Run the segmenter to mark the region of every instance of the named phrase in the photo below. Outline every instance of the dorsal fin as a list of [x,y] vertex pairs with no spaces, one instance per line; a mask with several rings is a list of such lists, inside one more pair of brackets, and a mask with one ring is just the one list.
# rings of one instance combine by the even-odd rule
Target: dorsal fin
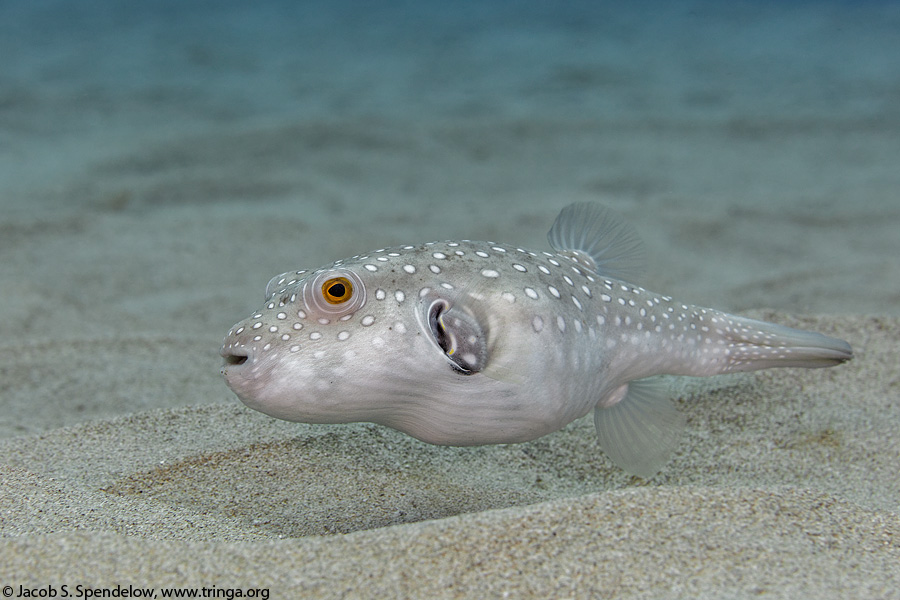
[[646,256],[643,244],[634,228],[612,209],[596,203],[582,202],[568,205],[558,215],[548,234],[549,243],[558,253],[576,258],[579,262],[588,264],[599,274],[607,277],[634,282],[644,273]]

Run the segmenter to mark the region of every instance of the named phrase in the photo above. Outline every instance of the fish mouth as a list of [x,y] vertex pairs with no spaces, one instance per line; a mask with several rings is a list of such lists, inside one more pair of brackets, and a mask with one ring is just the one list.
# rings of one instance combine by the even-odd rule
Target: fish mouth
[[224,366],[237,366],[242,365],[247,362],[248,358],[248,354],[244,353],[231,351],[221,352],[224,359]]
[[224,378],[226,385],[246,404],[246,398],[253,395],[256,378],[259,374],[254,367],[253,349],[238,346],[230,347],[226,344],[220,351],[223,361],[219,374]]
[[239,347],[223,346],[219,353],[224,358],[224,363],[221,371],[223,375],[227,375],[226,370],[230,367],[238,367],[243,365],[249,361],[250,352],[245,348]]

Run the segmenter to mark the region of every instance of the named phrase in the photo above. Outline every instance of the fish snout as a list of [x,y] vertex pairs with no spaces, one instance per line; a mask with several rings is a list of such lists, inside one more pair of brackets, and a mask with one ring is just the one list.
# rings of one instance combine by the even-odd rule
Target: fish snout
[[231,386],[232,379],[239,375],[246,376],[249,369],[255,361],[257,352],[256,345],[252,343],[243,334],[242,327],[229,333],[224,340],[219,352],[223,359],[221,372]]
[[257,394],[260,383],[260,377],[267,372],[267,368],[260,368],[256,347],[249,345],[244,345],[228,337],[219,352],[223,359],[223,363],[220,369],[220,373],[223,377],[227,386],[243,401]]

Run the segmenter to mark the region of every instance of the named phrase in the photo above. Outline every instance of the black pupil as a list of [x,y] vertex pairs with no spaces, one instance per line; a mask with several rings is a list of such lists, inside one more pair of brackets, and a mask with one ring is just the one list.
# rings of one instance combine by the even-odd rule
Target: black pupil
[[346,293],[346,289],[343,283],[335,283],[328,290],[331,295],[335,297],[343,297]]

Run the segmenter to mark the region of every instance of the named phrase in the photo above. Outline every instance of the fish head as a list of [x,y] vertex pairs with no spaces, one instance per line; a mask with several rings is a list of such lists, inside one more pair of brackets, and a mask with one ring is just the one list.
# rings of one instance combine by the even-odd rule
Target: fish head
[[[310,272],[295,271],[276,276],[267,284],[265,304],[246,319],[232,326],[220,350],[225,362],[221,370],[228,386],[250,407],[277,418],[308,423],[341,423],[365,421],[387,425],[433,443],[456,441],[451,432],[443,433],[438,423],[454,422],[454,417],[441,414],[442,406],[451,411],[455,400],[471,392],[472,375],[479,375],[489,360],[491,342],[488,325],[469,293],[464,303],[446,275],[438,283],[426,266],[420,267],[411,259],[379,262],[370,256],[345,260]],[[387,249],[384,256],[401,254]]]

